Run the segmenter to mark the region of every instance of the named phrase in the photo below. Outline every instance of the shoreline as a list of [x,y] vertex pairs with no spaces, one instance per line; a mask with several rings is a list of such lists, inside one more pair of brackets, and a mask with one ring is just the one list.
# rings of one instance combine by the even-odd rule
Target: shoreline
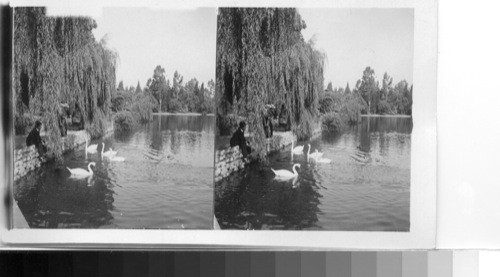
[[[201,113],[191,113],[193,112],[187,113],[174,113],[166,112],[162,112],[160,113],[151,113],[154,115],[170,115],[187,116],[203,116],[203,114]],[[207,113],[206,116],[213,116],[216,114],[211,113]]]
[[409,115],[400,115],[398,114],[394,115],[390,115],[374,114],[361,114],[361,117],[390,117],[399,118],[397,117],[402,118],[410,118],[413,116]]

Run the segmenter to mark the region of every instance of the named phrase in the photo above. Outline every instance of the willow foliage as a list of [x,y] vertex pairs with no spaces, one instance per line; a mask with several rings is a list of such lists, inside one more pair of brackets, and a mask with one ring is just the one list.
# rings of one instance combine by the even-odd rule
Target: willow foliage
[[274,104],[280,116],[286,118],[292,130],[300,139],[310,137],[313,130],[313,124],[318,115],[318,103],[319,93],[323,91],[323,70],[326,56],[315,48],[313,42],[305,42],[301,32],[306,26],[296,9],[290,8],[225,8],[219,10],[217,31],[216,70],[216,97],[218,121],[229,115],[245,117],[255,141],[254,147],[263,156],[265,145],[265,137],[262,123],[266,104]]
[[115,76],[116,54],[107,48],[104,41],[96,42],[91,30],[97,27],[94,19],[83,17],[46,17],[44,8],[15,8],[14,13],[14,31],[13,84],[16,115],[29,114],[33,116],[40,117],[47,131],[49,147],[59,158],[62,152],[60,133],[58,125],[59,103],[67,103],[72,111],[78,107],[85,119],[87,129],[95,136],[103,135],[103,125],[110,112],[111,98],[116,86]]

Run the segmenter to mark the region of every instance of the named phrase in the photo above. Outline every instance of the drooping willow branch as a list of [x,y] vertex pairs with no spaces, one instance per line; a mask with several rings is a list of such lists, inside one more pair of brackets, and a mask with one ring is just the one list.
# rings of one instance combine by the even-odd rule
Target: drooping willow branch
[[67,103],[71,110],[79,110],[86,123],[86,127],[93,136],[100,136],[104,132],[103,127],[110,110],[112,97],[116,88],[115,73],[117,54],[107,48],[105,41],[97,42],[91,31],[97,26],[93,19],[85,17],[47,17],[44,8],[15,8],[14,13],[14,49],[13,82],[15,109],[16,116],[27,114],[41,119],[47,131],[49,147],[57,157],[61,156],[62,150],[58,119],[60,111],[59,103]]
[[310,137],[313,130],[313,124],[318,114],[318,103],[319,95],[323,90],[323,70],[326,56],[315,48],[313,42],[305,42],[300,31],[306,26],[296,9],[278,9],[228,8],[219,10],[217,35],[216,94],[218,120],[222,120],[226,115],[235,115],[244,117],[252,131],[255,142],[254,148],[263,156],[265,152],[265,138],[262,122],[266,104],[273,104],[277,109],[277,113],[287,120],[291,129],[300,139]]

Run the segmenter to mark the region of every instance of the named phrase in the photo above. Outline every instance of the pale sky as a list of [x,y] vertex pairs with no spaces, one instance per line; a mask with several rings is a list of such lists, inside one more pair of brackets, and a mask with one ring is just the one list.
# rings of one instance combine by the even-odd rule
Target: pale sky
[[[171,79],[175,70],[184,76],[184,82],[196,78],[205,84],[211,79],[215,80],[216,22],[216,8],[208,8],[185,10],[173,10],[121,7],[123,8],[104,8],[100,17],[95,18],[99,27],[93,32],[98,41],[107,33],[109,47],[115,49],[119,55],[119,61],[117,67],[117,83],[122,79],[125,86],[136,86],[138,80],[143,88],[148,78],[152,76],[155,66],[160,65],[166,69],[167,79]],[[331,81],[334,87],[344,87],[348,81],[352,89],[367,65],[374,68],[376,77],[380,82],[385,71],[397,82],[404,79],[413,84],[413,9],[311,9],[299,8],[299,12],[306,23],[307,28],[301,32],[306,40],[316,35],[316,47],[326,53],[328,60],[325,66],[325,86]]]
[[187,10],[174,10],[139,8],[103,8],[101,16],[95,17],[98,27],[94,31],[94,37],[99,41],[106,33],[108,37],[108,47],[117,51],[119,56],[119,61],[117,65],[117,83],[123,80],[125,86],[136,86],[139,80],[143,89],[148,79],[152,76],[157,64],[165,68],[166,78],[171,80],[176,69],[184,78],[184,83],[193,78],[206,84],[210,79],[215,80],[216,22],[216,8],[206,8]]
[[316,47],[324,51],[327,55],[328,61],[325,67],[325,88],[331,80],[333,87],[345,87],[348,81],[351,89],[355,86],[357,80],[361,78],[364,69],[368,66],[372,67],[375,71],[376,78],[381,82],[385,71],[394,79],[394,84],[404,79],[413,84],[413,66],[414,20],[413,9],[299,9],[302,19],[306,21],[307,28],[302,33],[306,41],[316,34]]

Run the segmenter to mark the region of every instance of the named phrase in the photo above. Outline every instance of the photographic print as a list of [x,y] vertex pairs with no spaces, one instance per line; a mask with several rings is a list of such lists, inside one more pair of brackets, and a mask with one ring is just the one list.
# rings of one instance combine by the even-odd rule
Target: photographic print
[[132,7],[103,8],[101,14],[96,16],[52,16],[48,7],[17,7],[13,13],[13,87],[14,145],[13,220],[15,228],[107,228],[130,229],[213,229],[213,190],[215,117],[214,112],[215,82],[216,8],[180,10],[156,9]]
[[411,225],[410,208],[413,89],[414,10],[410,8],[375,9],[295,8],[220,8],[217,19],[216,84],[216,131],[214,212],[220,229],[268,230],[386,231],[393,232],[409,232]]

